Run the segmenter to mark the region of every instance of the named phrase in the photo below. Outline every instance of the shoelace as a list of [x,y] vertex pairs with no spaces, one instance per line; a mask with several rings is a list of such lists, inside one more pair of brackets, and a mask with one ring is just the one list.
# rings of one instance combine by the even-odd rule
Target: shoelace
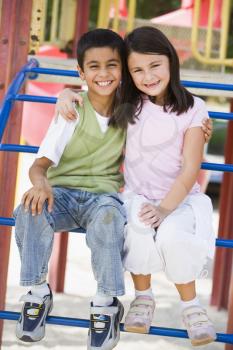
[[31,294],[28,294],[21,296],[20,301],[31,304],[27,306],[25,306],[25,311],[26,311],[25,315],[28,319],[33,320],[39,317],[41,311],[43,306],[43,299],[37,296]]
[[40,304],[38,306],[34,306],[32,303],[30,306],[26,307],[26,317],[30,319],[35,319],[39,317],[40,315],[40,311],[42,310],[42,306],[44,305]]

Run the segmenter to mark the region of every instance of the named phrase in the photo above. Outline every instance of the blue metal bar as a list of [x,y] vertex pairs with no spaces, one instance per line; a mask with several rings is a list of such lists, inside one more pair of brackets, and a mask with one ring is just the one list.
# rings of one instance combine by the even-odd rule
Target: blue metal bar
[[12,98],[19,90],[23,84],[25,80],[26,74],[26,70],[36,66],[38,66],[38,62],[34,59],[32,59],[22,68],[13,80],[9,87],[2,105],[1,111],[0,116],[1,114],[0,121],[0,142],[1,142],[3,135],[9,116],[9,115],[14,103],[14,101]]
[[[16,96],[12,96],[13,99],[19,101],[35,102],[46,103],[50,103],[55,104],[57,100],[57,98],[55,97],[39,96],[22,94],[17,94]],[[210,117],[216,119],[233,120],[233,113],[219,112],[210,111],[208,112]]]
[[196,88],[206,89],[217,90],[233,91],[233,85],[231,84],[212,83],[194,81],[190,81],[182,80],[181,82],[183,86],[187,87]]
[[7,226],[15,226],[15,219],[13,218],[0,217],[0,225]]
[[209,170],[222,171],[229,172],[233,172],[233,165],[231,164],[227,164],[213,163],[203,162],[201,165],[201,169]]
[[[40,147],[23,145],[5,144],[0,144],[0,151],[20,152],[29,153],[37,153],[39,148]],[[231,164],[223,164],[217,163],[203,162],[201,165],[201,169],[218,171],[233,172],[233,165]]]
[[233,240],[221,239],[216,239],[216,246],[218,247],[233,248]]
[[57,100],[57,98],[55,97],[40,96],[30,95],[22,94],[20,95],[16,95],[12,97],[13,100],[20,101],[34,102],[47,103],[55,104]]
[[37,153],[39,148],[40,147],[32,146],[21,145],[9,144],[0,144],[0,151],[20,152],[29,153]]
[[36,68],[29,68],[25,71],[29,72],[33,72],[39,74],[43,74],[54,75],[63,76],[76,77],[76,78],[80,76],[78,72],[79,71],[69,70],[55,69],[49,68],[45,68],[40,67]]
[[218,112],[210,111],[208,113],[210,118],[217,119],[229,120],[233,120],[233,113]]
[[[68,317],[48,316],[45,323],[66,326],[72,326],[76,327],[89,328],[89,320],[85,319],[72,318]],[[172,337],[184,338],[188,338],[187,331],[181,329],[177,329],[161,327],[157,327],[151,326],[149,334],[152,335],[156,335]],[[20,313],[14,312],[4,311],[0,311],[0,319],[11,320],[15,321],[19,319]],[[233,344],[233,334],[217,333],[217,338],[216,342],[219,342]],[[123,328],[125,326],[122,322],[120,326],[121,331],[125,332]]]
[[[210,83],[205,82],[191,81],[182,80],[181,82],[184,86],[189,87],[195,88],[210,89],[218,90],[233,91],[233,85],[231,84]],[[27,72],[33,72],[39,74],[47,74],[63,76],[79,77],[80,76],[78,72],[78,71],[63,70],[59,69],[43,68],[39,67],[37,68],[29,68],[28,67]]]
[[[220,239],[216,239],[216,246],[220,247],[233,248],[233,240]],[[15,220],[14,218],[10,218],[0,217],[0,225],[7,226],[14,226],[15,224]],[[79,228],[69,231],[72,232],[85,233],[85,230],[81,228]]]

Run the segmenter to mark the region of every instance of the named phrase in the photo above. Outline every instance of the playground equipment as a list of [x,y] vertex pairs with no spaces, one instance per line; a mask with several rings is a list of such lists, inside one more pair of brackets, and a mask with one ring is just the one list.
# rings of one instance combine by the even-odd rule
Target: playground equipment
[[227,49],[229,25],[232,4],[231,0],[182,0],[180,9],[155,18],[151,18],[151,23],[158,26],[170,39],[178,51],[181,62],[193,57],[202,64],[212,65],[231,66],[233,65],[233,61],[231,58],[227,58]]
[[[37,61],[33,59],[22,68],[10,85],[6,95],[0,112],[0,140],[1,142],[9,117],[9,116],[15,101],[25,101],[45,103],[56,103],[56,98],[52,97],[27,95],[18,93],[26,78],[35,79],[38,74],[51,74],[77,77],[78,75],[76,71],[69,71],[53,69],[40,68]],[[56,317],[50,316],[46,319],[48,323],[70,326],[87,327],[89,326],[89,320],[77,319],[66,317]],[[184,330],[156,327],[151,327],[150,334],[164,336],[187,338],[187,332]],[[0,143],[0,151],[9,152],[24,152],[37,153],[38,147],[29,146],[14,144],[8,144]],[[183,81],[183,84],[188,87],[204,88],[231,91],[233,90],[233,85],[193,82]],[[230,172],[233,172],[233,164],[202,163],[202,168],[206,169]],[[221,119],[233,120],[233,113],[213,112],[209,112],[210,117]],[[19,316],[19,313],[6,311],[1,310],[0,313],[0,319],[17,320]],[[216,341],[233,344],[233,334],[226,334],[218,333]],[[218,247],[233,248],[233,240],[217,239],[216,244]],[[14,224],[14,219],[9,217],[0,217],[0,225],[13,226]],[[83,232],[83,230],[78,229],[74,232]],[[121,325],[121,330],[123,330],[123,325]]]

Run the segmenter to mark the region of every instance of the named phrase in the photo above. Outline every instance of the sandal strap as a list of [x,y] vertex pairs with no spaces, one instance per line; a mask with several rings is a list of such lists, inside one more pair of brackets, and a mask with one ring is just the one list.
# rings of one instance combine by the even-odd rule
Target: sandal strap
[[139,306],[143,305],[144,306],[154,307],[154,303],[155,304],[153,300],[152,299],[148,299],[136,298],[131,304],[132,307]]
[[205,310],[205,309],[202,308],[198,306],[194,306],[186,309],[183,312],[183,316],[185,320],[186,325],[190,327],[194,327],[204,325],[202,324],[208,325],[212,325],[212,324],[209,319]]
[[130,304],[130,308],[128,313],[130,316],[137,315],[147,315],[149,311],[150,312],[153,313],[155,305],[154,301],[151,299],[137,298]]

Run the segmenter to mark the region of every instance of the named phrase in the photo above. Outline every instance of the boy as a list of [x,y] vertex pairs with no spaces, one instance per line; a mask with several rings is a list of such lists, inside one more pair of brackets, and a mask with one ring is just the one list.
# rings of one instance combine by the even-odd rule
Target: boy
[[118,342],[120,335],[119,325],[123,315],[123,307],[116,296],[124,294],[124,287],[122,263],[123,239],[125,220],[125,213],[117,192],[123,183],[120,167],[125,139],[125,130],[118,126],[117,113],[114,109],[116,102],[116,90],[121,81],[122,59],[124,52],[124,41],[115,33],[106,29],[97,29],[83,35],[79,41],[77,51],[80,76],[87,81],[88,91],[82,95],[84,100],[83,108],[79,108],[77,121],[68,123],[61,117],[53,121],[30,170],[29,174],[33,187],[23,195],[21,205],[15,210],[16,226],[16,239],[21,259],[21,270],[20,283],[24,286],[31,286],[30,291],[20,298],[24,303],[16,329],[17,338],[27,342],[41,341],[45,333],[45,320],[52,308],[52,293],[46,281],[49,260],[55,231],[67,231],[82,226],[86,231],[86,241],[91,251],[92,267],[97,284],[97,291],[91,303],[90,314],[90,327],[88,337],[88,349],[112,349]]

